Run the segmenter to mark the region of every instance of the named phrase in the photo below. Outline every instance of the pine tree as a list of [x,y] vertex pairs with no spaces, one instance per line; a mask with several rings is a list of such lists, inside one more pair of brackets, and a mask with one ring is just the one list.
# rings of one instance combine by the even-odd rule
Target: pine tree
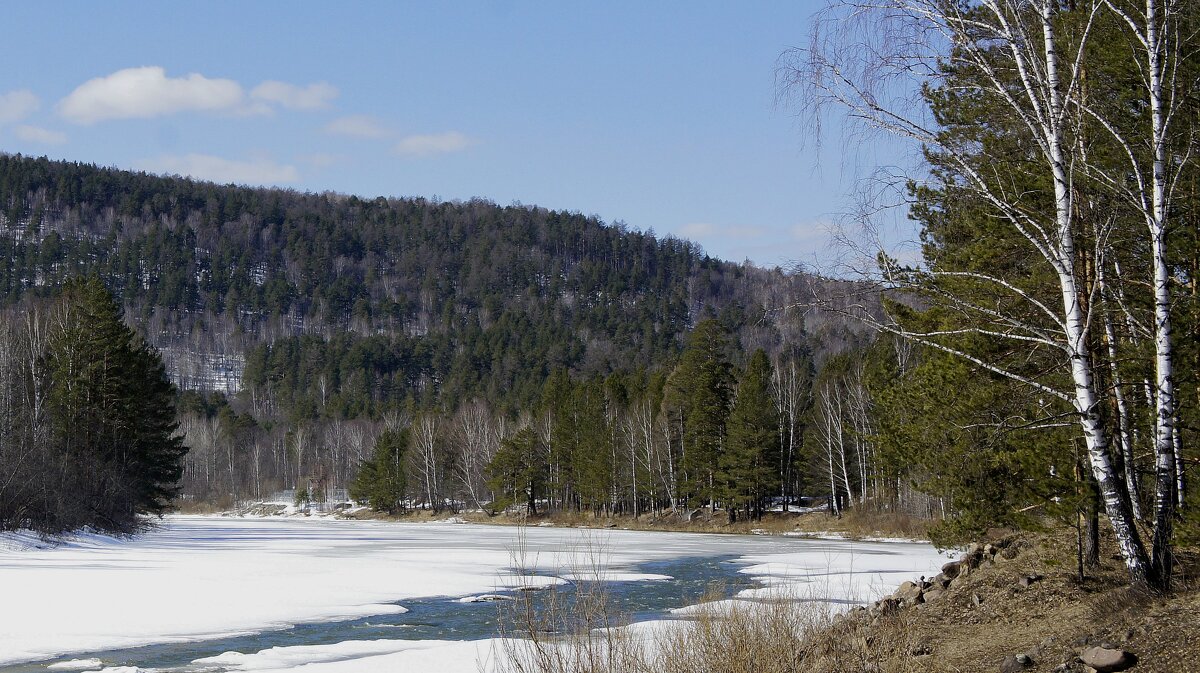
[[363,461],[357,476],[350,486],[350,497],[360,502],[367,502],[372,509],[394,513],[404,506],[406,487],[405,457],[410,441],[408,427],[397,430],[385,430],[376,441],[371,459]]
[[731,522],[735,517],[735,510],[745,507],[751,516],[760,519],[763,499],[779,489],[780,477],[778,470],[780,446],[778,411],[771,392],[772,368],[765,352],[760,348],[753,354],[737,389],[737,395],[728,418],[726,447],[720,461],[721,479]]
[[531,427],[525,427],[510,437],[503,440],[499,449],[487,469],[489,485],[493,491],[503,494],[493,505],[493,509],[501,509],[521,500],[525,500],[529,514],[537,514],[537,501],[543,495],[547,474],[547,467],[540,449],[537,435]]
[[51,443],[62,459],[57,487],[61,499],[74,500],[74,506],[61,507],[64,530],[86,524],[108,531],[129,532],[140,527],[139,514],[163,514],[176,492],[185,448],[176,433],[175,390],[167,377],[160,356],[123,323],[119,306],[97,278],[70,281],[63,289],[62,303],[42,365],[47,379],[46,405]]
[[732,366],[728,359],[729,336],[720,323],[712,318],[700,322],[690,335],[686,348],[668,381],[664,403],[673,418],[678,420],[682,444],[681,466],[685,472],[685,485],[690,499],[713,507],[719,494],[718,471],[725,436],[725,425],[729,412],[733,383]]

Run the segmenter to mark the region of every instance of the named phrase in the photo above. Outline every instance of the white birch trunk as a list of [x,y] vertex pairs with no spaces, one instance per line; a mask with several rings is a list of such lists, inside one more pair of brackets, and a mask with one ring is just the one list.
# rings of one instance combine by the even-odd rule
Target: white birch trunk
[[1128,570],[1136,583],[1145,583],[1150,577],[1144,545],[1134,524],[1127,495],[1112,464],[1107,436],[1097,411],[1100,400],[1095,387],[1093,367],[1087,347],[1087,319],[1080,301],[1080,292],[1074,270],[1076,255],[1072,218],[1071,185],[1064,149],[1063,112],[1056,36],[1053,24],[1057,5],[1050,0],[1041,0],[1041,10],[1048,109],[1043,121],[1044,139],[1053,178],[1057,237],[1055,265],[1060,284],[1070,367],[1074,386],[1074,404],[1080,418],[1090,464]]

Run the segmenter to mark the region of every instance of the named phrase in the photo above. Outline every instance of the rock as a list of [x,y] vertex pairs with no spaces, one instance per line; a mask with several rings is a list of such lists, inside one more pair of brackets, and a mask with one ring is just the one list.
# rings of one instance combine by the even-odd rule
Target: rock
[[1036,663],[1027,654],[1010,655],[1003,660],[1000,666],[1000,673],[1018,673],[1032,667]]
[[894,596],[902,600],[907,600],[915,598],[919,596],[921,592],[920,586],[910,581],[906,581],[901,584],[895,592]]
[[941,589],[931,589],[922,593],[922,597],[926,603],[934,601],[944,595],[945,591]]
[[1081,661],[1095,670],[1099,673],[1109,673],[1126,670],[1136,664],[1137,660],[1135,655],[1120,649],[1094,646],[1084,649],[1080,656]]
[[978,593],[972,593],[972,603],[977,607],[982,604],[983,600]]
[[872,616],[885,615],[893,612],[900,606],[900,601],[892,597],[887,597],[878,601],[871,607],[869,611]]
[[940,573],[933,578],[932,577],[931,583],[935,588],[946,589],[950,585],[951,581],[944,573]]
[[1043,579],[1043,575],[1038,575],[1026,575],[1019,578],[1018,583],[1021,587],[1026,588],[1035,583]]
[[943,565],[941,569],[943,575],[949,579],[953,579],[959,576],[962,564],[958,561],[952,561]]

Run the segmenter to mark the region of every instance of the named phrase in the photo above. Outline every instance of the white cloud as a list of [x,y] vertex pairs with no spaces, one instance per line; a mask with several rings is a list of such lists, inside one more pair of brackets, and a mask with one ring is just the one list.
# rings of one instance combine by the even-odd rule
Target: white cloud
[[162,67],[149,66],[120,70],[107,76],[92,79],[78,87],[58,104],[58,112],[68,120],[83,125],[111,119],[152,118],[185,111],[235,111],[241,106],[244,96],[242,88],[237,82],[227,79],[212,79],[196,73],[176,78],[167,77]]
[[234,160],[204,154],[189,154],[181,156],[164,156],[139,162],[137,168],[155,173],[176,174],[219,183],[231,183],[253,185],[273,185],[293,183],[299,181],[300,177],[296,167],[289,165],[278,164],[268,160],[258,159],[248,161]]
[[14,128],[15,135],[20,139],[25,141],[44,144],[59,145],[67,142],[67,137],[65,133],[29,125],[20,125]]
[[346,156],[334,154],[322,153],[314,153],[297,157],[297,160],[314,168],[321,169],[344,163],[349,159]]
[[29,90],[22,89],[0,94],[0,124],[14,123],[23,119],[36,110],[40,104],[39,98]]
[[696,222],[682,225],[678,228],[676,233],[686,238],[730,238],[744,240],[762,238],[771,232],[761,226],[741,224],[728,224],[722,225],[706,222]]
[[473,144],[472,140],[462,133],[454,131],[437,134],[419,135],[412,135],[402,138],[395,147],[395,152],[401,155],[418,157],[423,156],[461,151]]
[[688,238],[700,238],[709,236],[716,232],[716,225],[709,223],[688,223],[679,227],[677,233],[683,237]]
[[392,132],[383,126],[373,117],[366,115],[351,115],[335,119],[325,126],[325,131],[332,134],[371,139],[378,139],[390,136]]
[[263,82],[254,88],[250,93],[251,98],[269,103],[273,103],[289,109],[320,109],[329,107],[331,101],[339,95],[338,89],[326,82],[319,82],[303,87],[279,81],[269,80]]

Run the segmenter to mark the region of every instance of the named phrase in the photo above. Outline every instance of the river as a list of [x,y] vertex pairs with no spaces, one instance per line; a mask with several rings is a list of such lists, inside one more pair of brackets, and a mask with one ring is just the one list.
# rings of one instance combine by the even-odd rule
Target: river
[[577,587],[603,581],[613,613],[635,622],[671,618],[670,610],[713,597],[756,598],[784,588],[839,605],[873,600],[909,577],[934,574],[944,559],[926,544],[542,527],[522,528],[451,523],[417,524],[310,519],[176,516],[141,537],[124,540],[84,534],[60,546],[40,548],[0,537],[0,583],[7,597],[0,619],[0,673],[58,670],[159,671],[203,671],[286,670],[335,662],[365,671],[386,660],[390,669],[433,658],[449,669],[473,670],[478,651],[465,642],[497,637],[501,601],[463,602],[482,595],[518,598],[521,587],[541,587],[537,597],[553,591],[568,600]]

